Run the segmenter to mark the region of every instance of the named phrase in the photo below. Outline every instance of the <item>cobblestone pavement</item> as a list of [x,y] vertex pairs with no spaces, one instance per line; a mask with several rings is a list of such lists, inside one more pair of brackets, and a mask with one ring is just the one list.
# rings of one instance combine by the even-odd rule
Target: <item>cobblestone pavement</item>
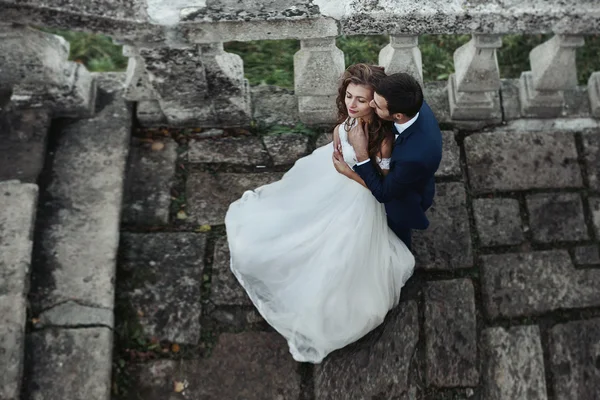
[[437,199],[429,212],[431,227],[414,235],[417,270],[404,289],[399,307],[391,311],[383,325],[358,342],[330,355],[320,366],[294,363],[282,338],[261,319],[229,271],[223,219],[229,203],[239,197],[243,191],[279,179],[295,160],[331,139],[325,134],[315,139],[298,134],[262,137],[241,134],[205,135],[191,131],[149,130],[135,132],[132,142],[117,281],[115,385],[141,394],[143,399],[488,399],[568,399],[591,400],[600,398],[600,255],[598,245],[600,222],[600,128],[569,126],[517,122],[481,132],[444,131],[444,156],[437,178]]

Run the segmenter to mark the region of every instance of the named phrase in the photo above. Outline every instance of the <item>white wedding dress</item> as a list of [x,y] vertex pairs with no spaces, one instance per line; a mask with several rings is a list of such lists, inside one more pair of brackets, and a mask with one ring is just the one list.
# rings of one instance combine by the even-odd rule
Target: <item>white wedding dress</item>
[[[354,342],[382,323],[388,311],[398,303],[401,289],[413,272],[414,257],[404,244],[388,227],[384,208],[365,187],[335,171],[332,161],[333,146],[331,142],[301,159],[278,181],[244,193],[241,198],[230,205],[225,220],[231,259],[231,269],[265,320],[287,339],[291,354],[296,361],[318,363],[329,353]],[[339,131],[345,161],[351,166],[356,163],[354,150],[347,140],[347,132],[341,125]]]

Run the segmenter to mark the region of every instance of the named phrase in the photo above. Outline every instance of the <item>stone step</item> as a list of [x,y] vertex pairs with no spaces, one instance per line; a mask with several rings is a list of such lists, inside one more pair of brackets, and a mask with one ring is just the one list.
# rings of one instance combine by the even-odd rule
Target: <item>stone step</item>
[[26,353],[27,373],[24,379],[24,399],[75,399],[106,400],[110,399],[113,329],[114,286],[124,179],[132,119],[131,110],[122,97],[124,74],[94,74],[98,84],[98,93],[95,118],[62,121],[53,128],[50,158],[42,175],[31,281],[30,303],[32,315],[37,322],[34,331],[28,335]]
[[23,363],[26,314],[26,297],[29,285],[29,272],[31,259],[32,239],[38,192],[37,185],[12,180],[0,183],[0,400],[19,400]]
[[0,113],[0,181],[11,180],[17,180],[24,182],[35,183],[43,166],[46,149],[46,139],[50,121],[49,113],[45,108],[36,109],[14,110],[8,108]]

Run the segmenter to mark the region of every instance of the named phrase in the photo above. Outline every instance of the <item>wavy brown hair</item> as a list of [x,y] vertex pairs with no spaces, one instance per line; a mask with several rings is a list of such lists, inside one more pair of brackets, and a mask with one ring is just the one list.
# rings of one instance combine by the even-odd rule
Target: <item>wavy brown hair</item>
[[[338,110],[337,123],[343,124],[347,131],[348,131],[354,121],[349,121],[349,116],[345,101],[347,87],[351,83],[367,87],[374,91],[376,86],[380,80],[386,77],[383,67],[361,63],[349,66],[342,75],[339,81],[338,94],[336,101]],[[368,147],[369,157],[379,169],[376,159],[385,138],[391,134],[391,123],[381,120],[373,110],[373,117],[371,123],[368,124],[368,132],[369,140]]]

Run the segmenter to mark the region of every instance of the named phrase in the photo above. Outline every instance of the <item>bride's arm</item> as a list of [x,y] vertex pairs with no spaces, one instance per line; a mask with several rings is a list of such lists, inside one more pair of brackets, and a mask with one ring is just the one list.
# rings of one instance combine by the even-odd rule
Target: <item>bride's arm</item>
[[341,125],[337,125],[334,129],[333,134],[333,144],[334,150],[342,151],[341,150],[341,143],[339,135],[339,126]]
[[[382,160],[391,158],[393,147],[393,137],[394,136],[390,135],[382,142],[382,145],[381,150],[379,156]],[[389,167],[387,168],[383,168],[382,166],[382,172],[385,177],[389,172]]]
[[339,137],[339,124],[334,130],[333,135],[334,139],[333,144],[334,145],[332,159],[334,166],[338,172],[347,177],[355,181],[363,186],[367,188],[366,184],[360,176],[350,168],[343,158],[341,150],[341,143]]

